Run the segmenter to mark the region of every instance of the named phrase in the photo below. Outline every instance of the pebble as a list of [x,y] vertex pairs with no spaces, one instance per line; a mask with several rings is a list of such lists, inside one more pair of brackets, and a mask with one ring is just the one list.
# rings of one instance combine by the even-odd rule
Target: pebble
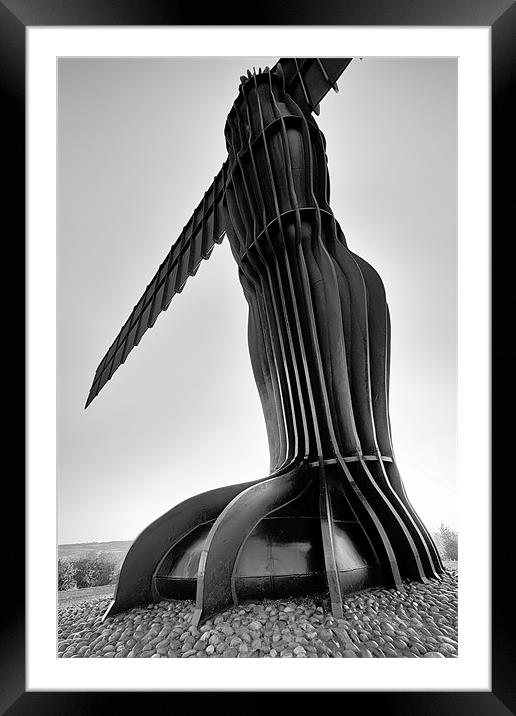
[[58,618],[58,658],[383,658],[456,658],[458,653],[457,606],[457,571],[447,571],[441,580],[430,580],[426,585],[404,580],[405,592],[383,588],[344,597],[343,618],[336,619],[331,615],[328,594],[320,594],[283,600],[264,600],[260,603],[241,604],[225,610],[198,627],[191,625],[194,604],[192,600],[171,600],[129,610],[101,623],[101,618],[111,600],[97,597],[60,608]]

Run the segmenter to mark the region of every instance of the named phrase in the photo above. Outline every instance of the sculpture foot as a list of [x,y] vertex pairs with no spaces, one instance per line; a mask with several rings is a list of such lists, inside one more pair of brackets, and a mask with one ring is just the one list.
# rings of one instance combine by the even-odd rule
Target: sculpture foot
[[[288,597],[329,590],[333,617],[343,617],[343,598],[345,594],[376,586],[389,586],[403,590],[398,563],[385,532],[378,529],[372,503],[377,491],[375,486],[367,487],[362,479],[363,493],[358,487],[352,474],[337,463],[327,470],[322,464],[300,462],[264,479],[207,492],[185,501],[154,522],[135,540],[123,564],[114,598],[103,618],[131,607],[167,599],[196,599],[192,623],[196,626],[220,610],[244,600]],[[415,579],[426,579],[424,573],[416,572]]]

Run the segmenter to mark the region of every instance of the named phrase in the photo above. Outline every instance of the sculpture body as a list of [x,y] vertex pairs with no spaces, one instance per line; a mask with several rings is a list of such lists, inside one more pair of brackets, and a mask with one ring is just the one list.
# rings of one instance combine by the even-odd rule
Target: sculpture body
[[270,449],[270,477],[251,483],[210,491],[179,505],[154,523],[135,541],[123,566],[112,613],[142,601],[170,596],[196,596],[195,623],[232,601],[247,597],[269,596],[329,588],[334,616],[342,615],[342,594],[382,583],[402,590],[402,577],[422,581],[439,575],[444,570],[432,539],[407,499],[394,457],[390,431],[388,401],[390,327],[384,287],[375,269],[349,249],[331,207],[324,137],[315,122],[309,104],[298,103],[288,89],[284,73],[277,67],[243,77],[224,129],[229,158],[222,172],[222,217],[249,310],[248,339],[253,370],[264,413]]

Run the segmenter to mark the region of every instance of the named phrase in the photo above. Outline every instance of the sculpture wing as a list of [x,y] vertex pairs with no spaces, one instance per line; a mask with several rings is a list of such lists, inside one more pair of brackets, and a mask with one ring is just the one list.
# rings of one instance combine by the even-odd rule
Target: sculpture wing
[[271,71],[283,72],[288,91],[299,106],[308,106],[309,110],[319,114],[319,104],[331,88],[338,92],[337,80],[349,64],[352,58],[281,58]]
[[[163,262],[97,368],[85,407],[87,407],[141,339],[146,330],[153,325],[161,312],[167,309],[174,295],[182,291],[188,277],[195,274],[202,259],[208,258],[215,244],[222,241],[224,234],[224,221],[222,207],[227,171],[226,161]],[[320,102],[330,89],[338,90],[336,82],[352,58],[281,58],[272,70],[283,74],[287,89],[297,103],[318,114]]]
[[208,259],[215,244],[223,240],[225,229],[222,207],[227,171],[226,161],[175,242],[117,336],[97,368],[85,407],[95,398],[120,365],[124,363],[131,350],[137,345],[148,328],[153,326],[159,314],[167,309],[174,295],[181,292],[189,276],[195,275],[202,259]]

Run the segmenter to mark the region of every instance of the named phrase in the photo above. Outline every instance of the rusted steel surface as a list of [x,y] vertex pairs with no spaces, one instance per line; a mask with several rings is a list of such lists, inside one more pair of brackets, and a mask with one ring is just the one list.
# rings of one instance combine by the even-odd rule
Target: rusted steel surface
[[97,370],[88,401],[93,399],[143,334],[226,233],[249,310],[248,340],[252,367],[264,413],[270,450],[270,476],[254,483],[205,493],[173,510],[149,527],[136,541],[126,557],[111,613],[153,597],[196,595],[195,623],[239,598],[321,587],[321,575],[330,592],[333,615],[342,615],[342,594],[379,583],[403,589],[402,577],[424,581],[444,571],[432,539],[408,501],[395,461],[388,418],[390,325],[384,287],[376,270],[348,248],[343,232],[331,209],[325,140],[312,114],[350,60],[333,60],[284,58],[272,68],[244,75],[224,129],[229,157]]

